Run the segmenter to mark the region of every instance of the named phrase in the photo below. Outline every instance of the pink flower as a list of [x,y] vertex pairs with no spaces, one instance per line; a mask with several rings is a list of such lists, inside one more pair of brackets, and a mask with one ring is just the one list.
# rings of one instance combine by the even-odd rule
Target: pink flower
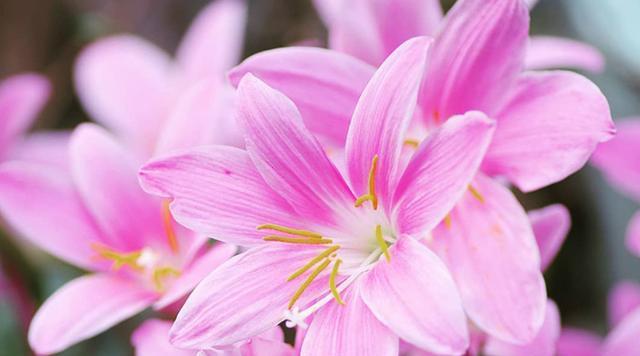
[[249,249],[218,268],[195,289],[180,312],[170,334],[173,345],[189,348],[218,348],[248,339],[286,320],[289,326],[308,324],[301,355],[331,355],[354,354],[397,355],[399,337],[427,350],[442,353],[462,353],[468,346],[467,325],[456,286],[443,262],[419,240],[428,239],[433,228],[442,220],[460,197],[466,194],[493,132],[494,123],[477,111],[454,117],[430,136],[408,162],[401,161],[404,135],[413,114],[429,41],[423,37],[406,42],[384,62],[364,90],[351,121],[346,146],[346,179],[340,174],[310,131],[306,128],[294,103],[250,74],[241,81],[238,91],[238,118],[245,132],[247,151],[218,146],[194,150],[147,164],[140,173],[146,191],[174,199],[170,209],[179,223],[220,240],[245,246]]

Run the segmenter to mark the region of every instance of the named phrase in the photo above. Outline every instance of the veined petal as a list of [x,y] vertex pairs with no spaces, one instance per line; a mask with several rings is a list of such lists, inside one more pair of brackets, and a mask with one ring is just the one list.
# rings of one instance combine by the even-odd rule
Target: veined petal
[[193,356],[196,352],[192,350],[183,350],[175,347],[169,343],[169,331],[171,327],[171,322],[157,319],[149,319],[139,326],[132,334],[131,341],[135,349],[136,356],[157,356],[161,355],[170,356]]
[[404,237],[390,248],[391,258],[389,263],[382,260],[370,271],[363,276],[361,293],[364,301],[375,316],[401,338],[421,348],[434,353],[455,354],[463,353],[469,345],[467,325],[460,298],[454,282],[442,261],[426,247],[410,237]]
[[264,224],[276,224],[294,227],[301,223],[289,205],[265,183],[245,151],[233,147],[219,146],[210,146],[189,150],[171,157],[161,158],[147,163],[140,171],[139,176],[143,189],[152,194],[173,199],[170,207],[173,217],[181,224],[199,233],[230,243],[247,246],[263,243],[264,231],[258,231],[257,227]]
[[510,190],[482,175],[478,175],[472,185],[482,199],[481,200],[469,191],[450,214],[450,224],[442,224],[434,231],[431,245],[447,264],[459,288],[467,315],[481,329],[494,337],[510,343],[526,343],[531,341],[539,331],[545,317],[546,291],[543,277],[540,268],[540,258],[534,235],[525,212]]
[[601,349],[602,339],[597,335],[591,332],[584,330],[572,328],[567,328],[563,328],[559,339],[558,339],[556,351],[558,356],[601,356]]
[[244,131],[247,150],[257,169],[270,187],[291,204],[299,215],[318,224],[331,225],[338,221],[337,210],[351,209],[355,199],[341,175],[327,156],[319,142],[306,128],[295,105],[283,94],[271,88],[251,74],[247,74],[241,81],[238,88],[238,119]]
[[562,180],[582,167],[589,158],[599,143],[609,140],[615,131],[606,99],[597,87],[587,79],[575,73],[561,71],[528,73],[522,76],[503,109],[497,114],[498,124],[493,140],[482,169],[489,174],[504,176],[522,190],[528,192]]
[[636,256],[640,257],[640,212],[636,212],[632,218],[627,230],[625,243],[630,252],[634,253]]
[[316,313],[303,341],[301,356],[326,355],[373,356],[398,356],[399,337],[381,323],[371,312],[360,296],[360,287],[357,281],[355,286],[350,288],[342,295],[345,305],[341,305],[333,300]]
[[150,305],[157,296],[142,286],[130,280],[107,274],[96,274],[78,278],[66,284],[50,297],[45,302],[35,315],[29,330],[29,343],[37,354],[50,354],[59,352],[76,343],[96,335],[124,320],[140,312]]
[[393,188],[399,175],[399,159],[404,139],[405,132],[413,116],[416,105],[417,94],[431,40],[424,37],[410,39],[400,47],[381,65],[365,88],[356,107],[350,126],[345,146],[346,152],[347,168],[351,185],[357,195],[368,194],[368,181],[373,159],[377,155],[379,159],[375,176],[377,193],[383,207],[389,208]]
[[394,215],[399,231],[422,238],[441,221],[468,189],[472,179],[477,173],[480,163],[489,144],[496,124],[480,112],[470,112],[462,116],[458,116],[449,120],[439,129],[431,134],[420,146],[408,165],[397,185],[394,197]]
[[529,22],[528,10],[522,0],[459,0],[447,14],[434,43],[427,68],[421,94],[421,106],[427,115],[427,120],[432,119],[436,121],[471,110],[480,110],[493,116],[506,91],[514,82],[523,67],[526,48]]
[[560,204],[554,204],[541,209],[530,211],[528,214],[529,218],[541,256],[541,270],[544,271],[554,259],[561,247],[568,233],[571,226],[571,218],[568,209],[564,206]]
[[638,348],[638,335],[640,335],[640,309],[636,309],[619,323],[609,334],[604,341],[602,349],[602,356],[613,356],[624,355],[635,356],[640,355],[640,348]]
[[617,325],[628,315],[636,309],[640,308],[640,285],[634,282],[628,281],[621,282],[618,282],[610,292],[608,298],[608,310],[609,322],[612,327]]
[[333,144],[343,146],[350,120],[359,97],[374,72],[375,68],[350,56],[338,52],[320,48],[304,47],[287,47],[260,52],[248,58],[230,72],[228,77],[236,87],[244,75],[250,73],[256,76],[273,88],[280,91],[293,101],[299,110],[306,126],[314,133],[330,140]]
[[604,71],[605,61],[604,56],[595,48],[585,43],[566,38],[546,36],[534,36],[530,38],[525,59],[525,67],[530,70],[537,69],[566,68],[571,68],[585,70],[596,73]]
[[225,72],[238,62],[242,51],[245,28],[247,20],[247,6],[245,0],[216,0],[202,10],[191,25],[177,51],[177,59],[189,80],[198,80],[204,78],[222,78]]

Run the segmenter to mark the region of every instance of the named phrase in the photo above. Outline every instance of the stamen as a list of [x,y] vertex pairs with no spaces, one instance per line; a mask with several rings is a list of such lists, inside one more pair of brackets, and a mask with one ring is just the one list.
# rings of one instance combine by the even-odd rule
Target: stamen
[[136,251],[128,253],[122,253],[101,245],[97,244],[92,244],[91,248],[98,253],[98,255],[106,259],[113,261],[112,270],[118,270],[126,265],[134,269],[139,270],[143,268],[137,262],[143,251]]
[[477,190],[471,185],[469,185],[469,188],[468,188],[471,193],[479,202],[483,203],[485,202],[484,198],[481,193]]
[[447,214],[444,219],[444,222],[445,226],[447,229],[451,229],[452,223],[452,219],[450,214]]
[[169,245],[172,251],[176,254],[179,250],[179,247],[177,238],[175,232],[173,228],[172,219],[169,208],[170,201],[165,199],[162,203],[162,215],[165,232],[167,236]]
[[329,280],[330,289],[333,296],[337,302],[341,305],[345,305],[345,303],[341,298],[339,293],[336,287],[336,278],[338,274],[339,267],[342,262],[342,260],[341,259],[337,259],[334,263],[332,271]]
[[419,143],[421,143],[416,139],[407,139],[402,143],[405,145],[410,146],[417,149],[419,147]]
[[302,294],[309,286],[320,273],[330,264],[331,260],[327,258],[324,262],[317,267],[313,271],[302,284],[299,288],[295,293],[289,303],[288,308],[291,309],[295,303],[301,296]]
[[390,262],[390,255],[388,250],[388,246],[383,238],[381,225],[377,225],[376,228],[376,239],[384,255],[387,262]]
[[331,244],[333,241],[329,239],[308,238],[304,238],[288,237],[275,235],[271,235],[263,238],[264,241],[274,241],[286,243],[301,244],[316,245]]
[[178,277],[181,273],[177,270],[171,267],[161,267],[154,270],[153,275],[153,281],[155,288],[157,292],[163,292],[164,290],[163,279],[170,276]]
[[373,158],[371,168],[369,172],[368,182],[369,188],[369,192],[357,198],[355,203],[355,207],[359,207],[366,201],[371,201],[374,210],[377,210],[378,205],[378,201],[375,190],[375,174],[377,169],[378,157],[377,153]]
[[283,226],[272,224],[265,224],[257,227],[258,230],[265,230],[265,229],[277,231],[294,235],[301,236],[316,238],[321,238],[322,235],[311,231],[291,228]]
[[322,252],[302,267],[297,270],[287,278],[287,281],[291,281],[301,275],[322,260],[327,257],[340,248],[340,246],[332,246]]

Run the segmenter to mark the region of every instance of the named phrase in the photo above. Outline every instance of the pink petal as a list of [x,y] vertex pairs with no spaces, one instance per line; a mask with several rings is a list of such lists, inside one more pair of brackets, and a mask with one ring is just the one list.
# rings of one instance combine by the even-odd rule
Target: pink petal
[[352,209],[355,199],[338,171],[329,159],[315,137],[306,129],[294,104],[281,93],[271,88],[251,74],[247,74],[238,85],[238,119],[245,132],[247,150],[258,170],[269,186],[289,202],[302,217],[321,224],[335,224],[338,218],[336,212],[337,208]]
[[300,47],[288,47],[261,52],[248,58],[229,73],[230,80],[236,86],[246,73],[252,73],[273,88],[282,92],[296,104],[306,125],[312,132],[330,140],[333,144],[343,146],[353,111],[360,95],[376,69],[369,65],[345,54],[320,48]]
[[555,71],[553,72],[527,73],[522,76],[506,105],[497,116],[499,120],[493,143],[489,150],[484,166],[485,171],[493,175],[503,175],[522,190],[528,192],[562,180],[579,169],[584,165],[599,143],[609,140],[614,132],[614,128],[606,98],[594,84],[582,76],[571,72]]
[[396,222],[400,231],[422,238],[441,221],[468,189],[468,186],[475,175],[493,134],[495,123],[480,112],[470,112],[462,116],[455,117],[449,120],[439,129],[431,134],[421,145],[411,160],[397,186],[394,197]]
[[374,156],[378,154],[379,160],[375,178],[378,197],[385,208],[389,208],[392,190],[399,175],[398,163],[405,138],[404,134],[412,118],[416,105],[416,98],[425,63],[425,57],[432,41],[423,37],[409,40],[396,50],[378,69],[360,97],[351,122],[345,146],[347,167],[351,184],[357,195],[368,193],[368,178]]
[[[320,247],[287,246],[280,244],[272,244],[253,248],[232,258],[216,269],[197,286],[178,315],[170,334],[172,344],[179,347],[199,349],[198,348],[224,347],[253,337],[275,326],[282,321],[289,301],[302,282],[298,280],[287,282],[287,277],[324,249]],[[302,308],[328,289],[328,278],[318,277],[303,294],[296,304]]]
[[512,356],[552,356],[556,355],[556,345],[560,335],[561,327],[560,315],[557,306],[553,301],[549,300],[547,303],[545,320],[540,331],[532,341],[524,345],[509,344],[497,339],[490,338],[487,342],[483,351],[489,355]]
[[50,85],[46,78],[40,75],[28,73],[12,76],[0,82],[0,153],[5,154],[12,146],[30,127],[43,107],[50,93]]
[[132,335],[131,341],[135,349],[136,356],[157,356],[161,355],[170,356],[193,356],[197,353],[192,350],[182,350],[172,346],[169,342],[169,331],[171,327],[171,322],[157,319],[151,319],[146,321],[137,328]]
[[172,63],[169,57],[160,49],[142,39],[127,35],[120,35],[101,39],[91,44],[79,54],[75,67],[75,79],[76,89],[83,105],[93,119],[113,130],[131,145],[144,154],[152,152],[161,126],[166,117],[166,111],[170,104],[169,89],[171,78]]
[[247,20],[247,3],[243,0],[215,0],[202,10],[193,22],[178,49],[177,54],[177,60],[190,81],[206,78],[214,78],[221,79],[226,71],[238,62],[242,53],[245,28]]
[[21,160],[46,164],[51,164],[62,169],[69,169],[68,146],[70,138],[70,132],[66,131],[46,131],[34,133],[29,135],[16,145],[15,145],[9,154],[11,160]]
[[70,144],[71,171],[78,190],[84,202],[109,241],[112,248],[128,250],[143,248],[149,240],[166,242],[161,216],[161,203],[147,195],[139,186],[136,178],[137,162],[132,158],[130,153],[103,129],[93,124],[82,124],[73,132]]
[[422,90],[421,105],[427,115],[436,122],[456,114],[462,114],[469,110],[479,110],[491,114],[495,113],[496,106],[502,99],[506,90],[511,86],[522,69],[527,42],[529,20],[528,11],[523,1],[519,0],[461,0],[448,12],[442,27],[434,43]]
[[482,197],[482,201],[469,191],[450,214],[450,224],[441,224],[433,234],[432,243],[436,251],[446,262],[458,285],[467,315],[481,329],[494,337],[510,343],[526,343],[532,340],[540,329],[545,317],[546,295],[545,285],[540,269],[540,259],[533,232],[525,212],[511,192],[507,188],[480,174],[471,185]]
[[598,146],[592,158],[592,163],[601,170],[612,184],[636,200],[640,200],[640,164],[640,118],[630,118],[616,121],[617,132],[615,137],[611,140]]
[[554,204],[541,209],[530,211],[528,214],[529,218],[541,256],[541,270],[544,271],[554,259],[558,252],[562,246],[571,226],[571,218],[569,212],[566,207],[560,204]]
[[152,194],[174,199],[170,206],[173,217],[181,224],[204,235],[210,236],[219,240],[245,246],[263,243],[264,231],[258,231],[257,227],[264,224],[277,224],[287,226],[297,225],[295,214],[289,205],[266,184],[245,152],[237,148],[220,146],[198,148],[170,157],[150,162],[141,169],[140,178],[143,189]]
[[360,295],[360,286],[356,284],[341,296],[346,304],[342,305],[332,301],[315,314],[312,322],[305,336],[302,347],[301,356],[323,355],[398,356],[399,337],[378,321],[363,301]]
[[611,326],[616,326],[628,315],[634,310],[640,308],[640,285],[634,282],[628,281],[624,281],[616,284],[609,294],[608,301],[608,307],[609,321]]
[[633,253],[640,258],[640,212],[636,212],[632,218],[627,230],[625,243],[629,251]]
[[638,346],[638,339],[640,336],[640,309],[637,309],[621,321],[608,335],[604,342],[602,350],[602,356],[617,356],[621,355],[630,356],[636,356],[640,355],[640,349]]
[[35,315],[29,330],[29,342],[32,348],[39,354],[50,354],[59,352],[76,343],[96,335],[124,320],[142,311],[152,303],[156,295],[133,281],[106,274],[98,274],[84,276],[69,282],[49,297]]
[[599,50],[585,43],[565,38],[546,36],[535,36],[530,38],[525,59],[525,68],[530,69],[569,68],[580,69],[592,72],[599,73],[604,70],[605,62],[604,56]]
[[237,246],[221,243],[223,244],[217,244],[212,247],[203,255],[198,257],[187,266],[180,276],[165,294],[154,304],[154,308],[160,310],[170,305],[189,293],[201,281],[216,268],[234,255],[237,250]]
[[570,328],[563,328],[557,343],[557,356],[601,356],[600,350],[602,342],[601,338],[599,336],[585,330]]
[[4,219],[23,237],[43,250],[75,265],[89,269],[95,267],[96,263],[91,258],[95,253],[90,247],[91,241],[100,241],[101,238],[92,218],[74,189],[73,185],[67,171],[41,164],[15,161],[3,164],[0,170],[0,210]]
[[397,241],[390,250],[391,262],[380,260],[376,266],[364,276],[361,291],[363,300],[379,320],[404,340],[430,352],[450,354],[459,354],[465,351],[469,345],[467,326],[458,291],[446,267],[437,256],[424,246],[410,237],[406,236]]

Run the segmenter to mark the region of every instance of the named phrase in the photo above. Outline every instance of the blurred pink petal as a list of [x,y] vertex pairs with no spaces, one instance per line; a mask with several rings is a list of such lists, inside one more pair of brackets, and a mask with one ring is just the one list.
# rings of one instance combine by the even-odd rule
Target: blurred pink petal
[[634,282],[628,281],[624,281],[622,282],[618,282],[609,293],[608,300],[608,312],[610,325],[613,327],[619,324],[626,316],[631,314],[632,312],[640,307],[640,285]]
[[629,314],[616,325],[606,338],[602,347],[602,356],[617,356],[621,355],[630,356],[636,356],[640,355],[640,348],[638,345],[640,334],[640,309],[636,308],[633,312]]
[[171,327],[171,322],[157,319],[149,319],[139,326],[132,335],[131,341],[135,349],[136,356],[195,356],[197,351],[178,349],[169,343],[169,331]]
[[603,54],[597,49],[585,43],[565,38],[546,36],[534,36],[530,38],[525,59],[525,65],[527,69],[571,68],[574,69],[580,69],[596,73],[604,71],[605,61]]
[[600,356],[601,354],[600,350],[602,342],[602,339],[597,335],[585,330],[566,327],[562,329],[560,337],[558,340],[556,351],[558,356]]
[[636,212],[632,218],[627,230],[626,238],[625,242],[628,249],[637,256],[640,257],[640,212]]
[[534,210],[528,212],[529,220],[533,229],[538,247],[540,251],[541,259],[541,270],[544,271],[554,259],[562,246],[569,231],[571,226],[571,219],[570,214],[567,208],[560,204],[555,204],[540,209]]
[[69,169],[68,148],[70,137],[70,131],[44,131],[30,134],[12,148],[10,152],[10,159],[15,160],[20,160],[47,164],[51,164],[62,169]]

